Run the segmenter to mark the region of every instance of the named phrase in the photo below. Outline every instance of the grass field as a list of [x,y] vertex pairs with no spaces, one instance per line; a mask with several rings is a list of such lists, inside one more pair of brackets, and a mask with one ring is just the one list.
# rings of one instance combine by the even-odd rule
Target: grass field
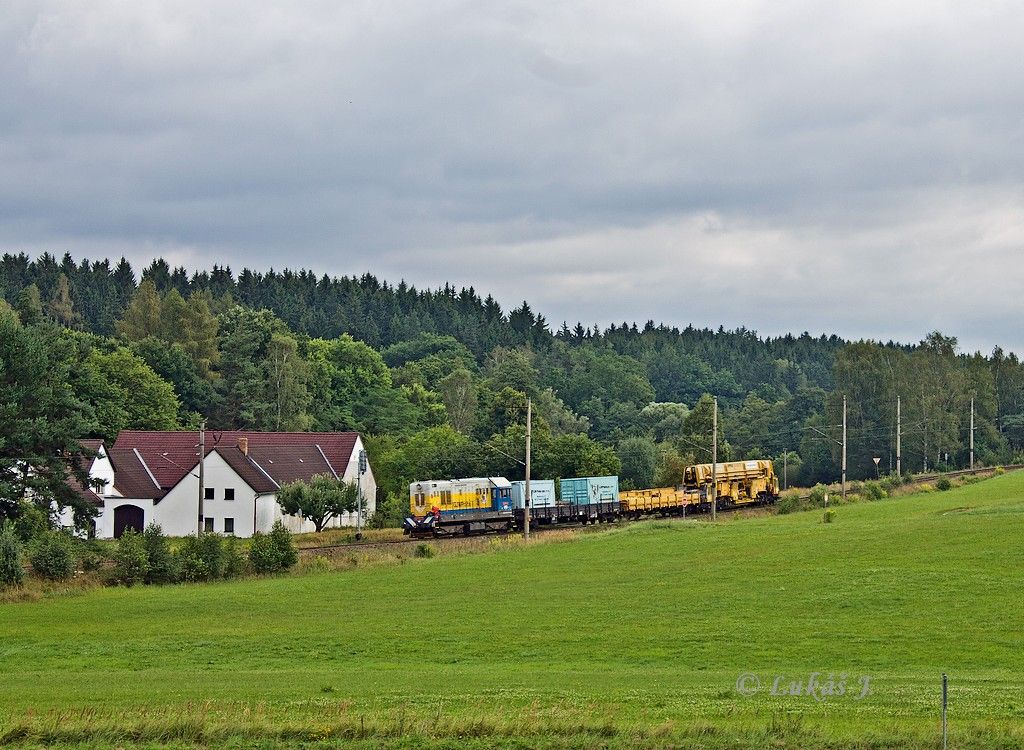
[[[218,746],[491,747],[934,748],[938,745],[940,675],[950,675],[950,746],[954,748],[1024,748],[1024,472],[944,492],[839,507],[833,523],[823,524],[821,511],[735,520],[650,522],[526,547],[496,540],[487,554],[439,557],[365,569],[219,584],[130,590],[100,589],[77,596],[0,606],[0,743],[99,746]],[[846,696],[771,695],[817,672],[816,684],[846,674]],[[870,677],[869,694],[860,699],[862,676]]]

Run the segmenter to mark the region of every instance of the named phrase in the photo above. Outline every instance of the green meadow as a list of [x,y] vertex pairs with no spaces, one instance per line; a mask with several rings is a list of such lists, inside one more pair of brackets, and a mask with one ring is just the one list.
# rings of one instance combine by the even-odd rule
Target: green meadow
[[94,590],[80,595],[0,605],[0,743],[12,745],[311,747],[481,747],[938,748],[941,673],[950,677],[950,748],[1024,748],[1024,472],[950,490],[838,507],[830,524],[820,511],[705,521],[648,521],[597,533],[568,535],[529,545],[495,539],[487,551],[342,571],[206,585]]

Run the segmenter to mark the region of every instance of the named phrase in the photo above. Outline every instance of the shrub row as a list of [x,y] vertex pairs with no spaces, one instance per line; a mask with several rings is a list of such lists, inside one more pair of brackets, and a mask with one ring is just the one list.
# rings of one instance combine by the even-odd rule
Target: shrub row
[[[235,538],[209,534],[185,538],[177,551],[172,550],[170,542],[159,525],[152,524],[141,534],[130,530],[122,536],[113,555],[113,567],[106,580],[113,585],[159,584],[206,581],[239,577],[248,569],[258,573],[279,573],[291,568],[298,562],[298,553],[289,531],[279,521],[268,534],[256,533],[246,557]],[[22,585],[25,577],[24,562],[26,557],[37,575],[47,580],[66,580],[74,575],[78,560],[83,570],[95,571],[101,568],[105,559],[100,546],[94,541],[77,540],[65,532],[48,530],[45,525],[39,527],[33,514],[26,513],[18,519],[25,519],[21,524],[5,522],[0,526],[0,587]]]
[[158,525],[152,524],[141,534],[130,531],[121,537],[114,558],[114,569],[110,581],[117,585],[131,586],[139,583],[156,585],[178,582],[199,582],[235,578],[245,573],[248,563],[256,573],[282,572],[294,566],[298,559],[298,553],[289,531],[278,521],[269,534],[256,533],[252,541],[247,558],[243,556],[235,539],[210,533],[185,538],[177,551],[172,551],[169,542]]

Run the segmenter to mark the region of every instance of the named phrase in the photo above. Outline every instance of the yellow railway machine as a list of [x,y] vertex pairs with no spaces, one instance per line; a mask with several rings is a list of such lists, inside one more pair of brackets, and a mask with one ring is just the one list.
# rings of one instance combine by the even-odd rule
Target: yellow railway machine
[[716,498],[718,509],[754,505],[772,504],[778,499],[779,487],[772,460],[753,460],[718,463],[714,474],[717,487],[712,491],[712,464],[704,464],[687,467],[684,473],[684,489],[689,492],[699,493],[701,504],[710,507],[710,497]]

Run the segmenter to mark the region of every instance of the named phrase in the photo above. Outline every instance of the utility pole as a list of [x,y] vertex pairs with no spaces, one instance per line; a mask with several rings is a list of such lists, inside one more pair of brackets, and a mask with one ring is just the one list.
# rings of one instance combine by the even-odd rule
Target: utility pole
[[970,469],[974,470],[974,434],[975,428],[974,424],[975,418],[974,399],[972,396],[971,401],[970,432]]
[[717,418],[718,415],[717,397],[714,397],[713,424],[712,466],[711,499],[712,521],[716,520],[717,500]]
[[531,489],[530,485],[531,465],[532,410],[532,399],[528,398],[526,423],[525,470],[524,499],[524,539],[529,540],[530,530],[530,513]]
[[843,428],[842,451],[842,497],[845,503],[847,490],[847,399],[844,394],[843,401]]
[[899,395],[897,398],[896,421],[896,475],[902,477],[901,460],[901,400]]
[[198,477],[198,519],[197,536],[201,535],[204,530],[204,499],[205,495],[204,474],[205,442],[205,427],[206,421],[202,419],[199,431],[199,454]]

